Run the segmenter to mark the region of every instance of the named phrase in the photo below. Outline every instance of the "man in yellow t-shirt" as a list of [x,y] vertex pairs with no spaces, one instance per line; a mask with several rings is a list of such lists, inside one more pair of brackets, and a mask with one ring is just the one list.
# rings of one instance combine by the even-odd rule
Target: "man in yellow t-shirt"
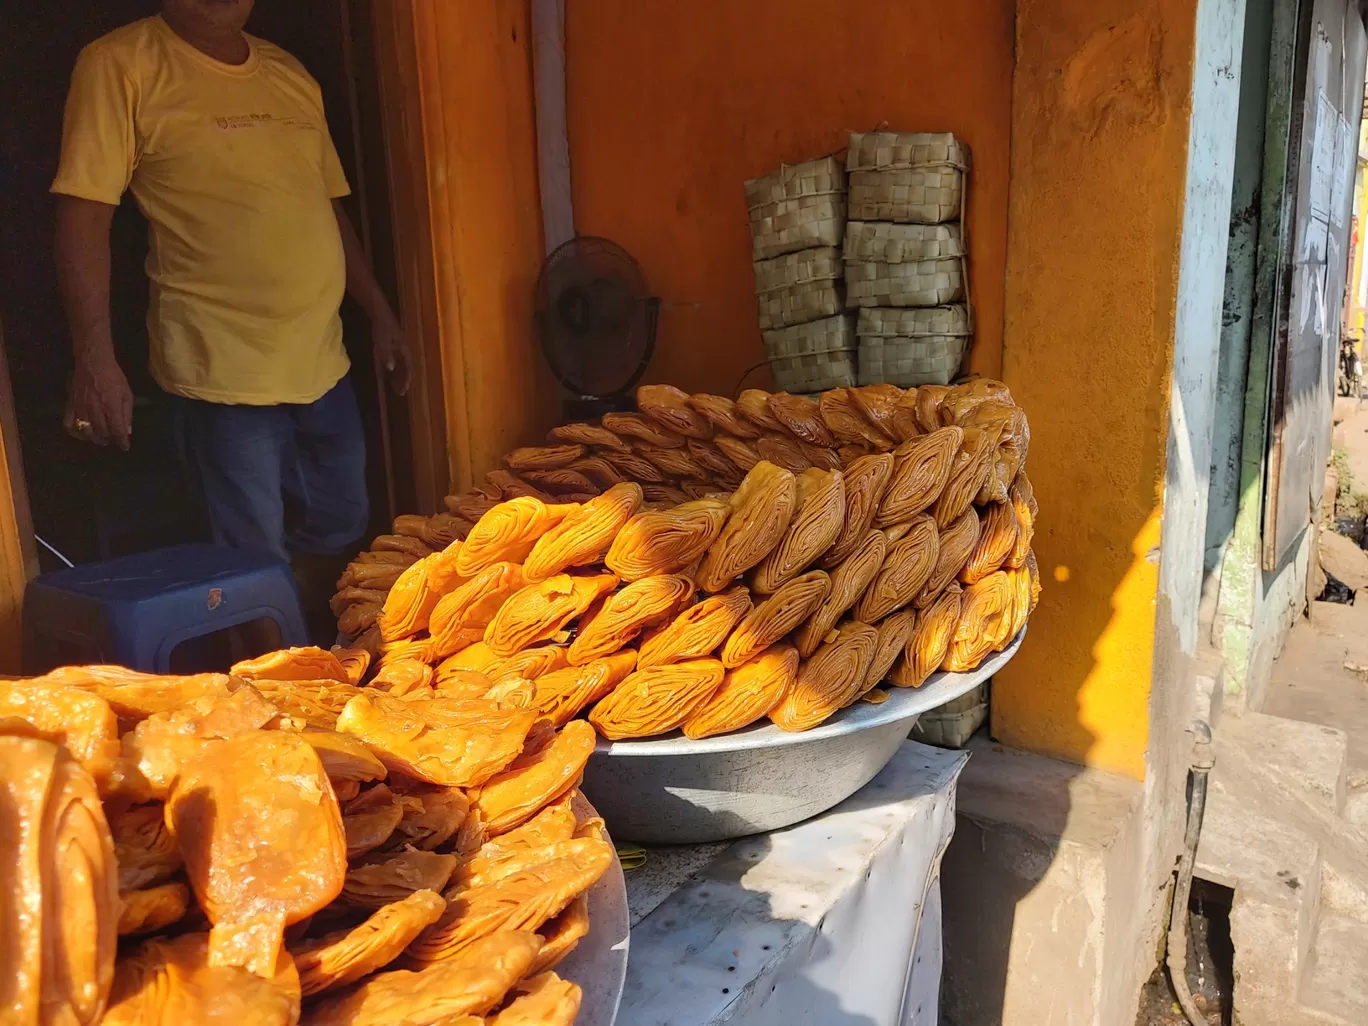
[[[84,48],[75,67],[66,108],[60,166],[51,190],[58,195],[57,267],[73,335],[75,369],[69,428],[94,443],[130,446],[133,396],[115,355],[110,326],[110,224],[124,191],[130,191],[149,223],[149,359],[152,376],[176,403],[177,435],[189,468],[200,480],[216,541],[289,559],[292,554],[334,555],[361,536],[368,523],[364,441],[338,315],[345,289],[369,314],[375,346],[400,393],[407,387],[408,357],[403,334],[338,200],[350,191],[327,127],[319,86],[289,53],[242,32],[254,0],[164,0],[163,12],[110,33]],[[297,503],[302,516],[287,536],[285,500]]]

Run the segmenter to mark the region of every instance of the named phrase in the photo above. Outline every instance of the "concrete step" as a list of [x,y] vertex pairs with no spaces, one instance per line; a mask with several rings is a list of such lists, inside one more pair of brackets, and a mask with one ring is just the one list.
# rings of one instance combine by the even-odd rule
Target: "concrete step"
[[1300,999],[1301,1005],[1320,1013],[1329,1022],[1358,1026],[1368,1022],[1368,923],[1348,916],[1325,914],[1321,918],[1302,984]]
[[1258,759],[1265,769],[1278,775],[1284,783],[1300,791],[1308,801],[1331,813],[1342,813],[1345,801],[1348,740],[1344,732],[1331,727],[1259,713],[1224,717],[1216,736],[1217,774],[1221,772],[1223,750],[1237,745],[1245,753]]

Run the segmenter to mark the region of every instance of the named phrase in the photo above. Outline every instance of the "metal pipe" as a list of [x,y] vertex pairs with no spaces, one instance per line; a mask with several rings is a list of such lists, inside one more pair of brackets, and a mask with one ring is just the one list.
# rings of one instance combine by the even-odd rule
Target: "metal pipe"
[[1167,942],[1166,962],[1173,991],[1184,1014],[1192,1026],[1208,1026],[1208,1020],[1195,1005],[1187,983],[1186,971],[1187,953],[1188,909],[1194,867],[1204,815],[1209,776],[1214,764],[1211,728],[1204,720],[1196,720],[1190,729],[1194,737],[1193,755],[1189,775],[1191,785],[1184,848],[1179,864],[1173,898]]

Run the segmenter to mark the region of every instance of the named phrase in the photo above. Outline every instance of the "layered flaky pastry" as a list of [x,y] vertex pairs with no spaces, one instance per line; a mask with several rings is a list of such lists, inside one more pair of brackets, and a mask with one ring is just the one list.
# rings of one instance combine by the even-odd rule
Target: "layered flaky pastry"
[[613,740],[644,737],[665,733],[678,728],[705,704],[722,681],[725,672],[721,662],[711,659],[700,659],[650,668],[632,673],[590,711],[589,720],[602,735]]
[[827,597],[831,587],[831,577],[823,571],[809,571],[788,582],[757,604],[740,621],[722,645],[720,660],[728,669],[738,667],[751,660],[794,630],[814,613]]
[[935,568],[939,553],[939,532],[934,521],[928,515],[915,518],[901,538],[888,546],[883,563],[854,608],[855,618],[866,623],[875,623],[912,602],[919,594]]
[[796,481],[792,473],[763,461],[750,471],[731,499],[731,515],[700,565],[696,581],[701,589],[714,593],[722,590],[734,579],[761,561],[782,539],[793,515],[797,497]]
[[732,514],[732,504],[714,499],[700,499],[681,504],[669,510],[642,512],[630,519],[609,548],[605,561],[607,567],[623,580],[630,582],[654,575],[675,573],[690,566],[712,547]]
[[773,549],[756,567],[751,579],[753,589],[760,594],[771,594],[782,585],[800,574],[828,550],[840,534],[845,522],[846,498],[844,478],[841,472],[811,469],[797,476],[795,510],[787,529]]
[[685,736],[697,739],[741,729],[762,718],[783,701],[796,679],[799,663],[798,651],[790,645],[777,644],[737,667],[727,671],[720,685],[700,709],[683,722],[682,728]]
[[878,639],[878,630],[868,625],[851,621],[846,623],[809,658],[800,665],[796,679],[781,703],[770,712],[771,720],[783,730],[804,731],[817,726],[861,695]]

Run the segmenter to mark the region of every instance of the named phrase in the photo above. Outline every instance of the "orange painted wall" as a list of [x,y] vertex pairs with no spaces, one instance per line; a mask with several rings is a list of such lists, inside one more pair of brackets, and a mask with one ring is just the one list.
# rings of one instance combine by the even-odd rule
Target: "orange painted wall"
[[[1006,240],[1014,0],[862,0],[861,4],[784,0],[691,0],[687,3],[644,3],[639,0],[572,1],[567,6],[567,99],[576,225],[581,233],[605,235],[624,245],[641,263],[649,285],[663,298],[658,353],[646,378],[730,395],[746,370],[764,359],[755,310],[744,180],[843,148],[848,131],[886,126],[903,130],[954,131],[973,148],[969,218],[972,281],[979,331],[971,368],[995,376],[1000,370]],[[750,384],[768,384],[767,368],[747,379]]]
[[1022,651],[993,684],[994,735],[1009,745],[1143,777],[1153,663],[1160,532],[1180,239],[1185,186],[1195,21],[1193,0],[1160,0],[1138,7],[1128,0],[1019,0],[1003,375],[1031,419],[1029,470],[1041,511],[1035,543],[1046,586]]

